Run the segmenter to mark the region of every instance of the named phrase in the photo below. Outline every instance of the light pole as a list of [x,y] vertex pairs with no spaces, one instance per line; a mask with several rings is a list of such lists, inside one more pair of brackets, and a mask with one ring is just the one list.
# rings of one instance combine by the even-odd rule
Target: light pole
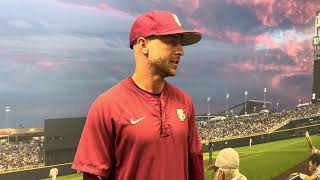
[[253,109],[254,113],[256,112],[256,107],[255,105]]
[[268,89],[264,88],[264,105],[263,105],[265,110],[266,107],[265,102],[265,100],[266,94],[267,90]]
[[232,108],[231,111],[230,109],[232,119],[234,119],[234,112]]
[[247,113],[247,99],[248,91],[246,91],[244,92],[245,98],[245,116]]
[[208,120],[210,120],[210,107],[211,97],[207,97],[207,104],[208,116]]
[[316,94],[314,92],[312,95],[312,102],[314,102],[316,98]]
[[301,99],[299,97],[299,101],[298,99],[299,102],[299,106],[301,103]]
[[20,124],[18,124],[19,129],[20,128],[23,128],[23,119],[22,121],[21,119]]
[[5,109],[5,117],[4,128],[9,128],[8,124],[9,126],[9,122],[7,121],[9,121],[9,117],[7,116],[10,114],[8,114],[11,110],[10,106],[6,106]]
[[279,103],[277,101],[276,105],[276,109],[277,113],[279,111],[278,107],[279,109]]
[[227,93],[226,96],[226,107],[227,105],[226,113],[227,118],[228,116],[228,99],[230,95]]

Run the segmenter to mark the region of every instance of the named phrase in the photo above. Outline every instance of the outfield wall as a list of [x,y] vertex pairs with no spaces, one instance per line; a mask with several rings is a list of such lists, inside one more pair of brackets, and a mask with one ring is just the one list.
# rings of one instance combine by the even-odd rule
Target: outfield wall
[[76,173],[76,171],[71,169],[71,163],[64,163],[66,164],[61,164],[49,166],[46,166],[38,168],[32,168],[24,170],[14,171],[7,172],[3,173],[0,173],[0,180],[38,180],[42,179],[49,178],[49,175],[50,169],[55,168],[59,169],[58,170],[58,176],[69,175],[67,174],[72,174]]
[[311,134],[318,134],[320,129],[320,124],[316,124],[314,125],[306,126],[302,127],[276,131],[271,133],[258,134],[250,136],[238,138],[232,138],[207,142],[203,142],[203,151],[208,153],[209,149],[211,149],[215,151],[220,150],[224,148],[235,147],[249,146],[249,141],[251,137],[252,141],[252,145],[281,140],[304,136],[305,132],[307,131]]
[[78,118],[73,118],[51,119],[46,119],[44,122],[44,131],[45,139],[44,143],[45,153],[45,164],[47,165],[62,164],[60,163],[72,162],[79,142],[86,118],[84,117],[80,117]]

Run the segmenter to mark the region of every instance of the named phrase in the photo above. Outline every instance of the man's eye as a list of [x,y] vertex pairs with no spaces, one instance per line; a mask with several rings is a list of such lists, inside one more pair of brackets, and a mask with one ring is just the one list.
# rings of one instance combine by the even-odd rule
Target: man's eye
[[176,46],[178,43],[178,41],[176,40],[172,40],[171,43],[171,45]]
[[170,39],[167,41],[170,45],[175,46],[178,44],[178,40],[174,39]]

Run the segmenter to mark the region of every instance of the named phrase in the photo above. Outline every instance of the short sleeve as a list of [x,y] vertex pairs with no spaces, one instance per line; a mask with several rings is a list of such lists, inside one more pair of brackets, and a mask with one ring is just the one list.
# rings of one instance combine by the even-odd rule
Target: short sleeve
[[72,167],[74,169],[107,178],[111,176],[114,170],[115,166],[115,148],[114,144],[115,140],[115,130],[110,108],[104,104],[100,96],[92,105],[88,113],[86,121],[80,140],[74,160]]

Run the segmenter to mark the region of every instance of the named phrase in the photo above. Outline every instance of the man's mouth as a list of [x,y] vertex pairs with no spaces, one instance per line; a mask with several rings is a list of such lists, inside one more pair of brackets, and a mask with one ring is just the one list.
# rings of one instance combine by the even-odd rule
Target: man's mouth
[[176,64],[177,66],[179,64],[179,60],[173,60],[169,62]]

